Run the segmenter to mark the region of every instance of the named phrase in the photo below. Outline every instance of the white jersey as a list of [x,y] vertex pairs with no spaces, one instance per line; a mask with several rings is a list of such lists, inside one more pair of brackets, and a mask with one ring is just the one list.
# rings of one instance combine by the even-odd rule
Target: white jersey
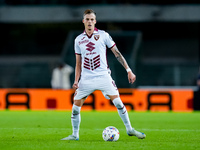
[[107,52],[107,48],[112,48],[115,44],[115,43],[112,39],[108,33],[102,30],[95,29],[93,33],[90,37],[85,32],[76,37],[75,42],[75,53],[81,55],[82,60],[82,66],[81,77],[84,78],[89,78],[103,75],[108,74],[108,67],[106,54]]

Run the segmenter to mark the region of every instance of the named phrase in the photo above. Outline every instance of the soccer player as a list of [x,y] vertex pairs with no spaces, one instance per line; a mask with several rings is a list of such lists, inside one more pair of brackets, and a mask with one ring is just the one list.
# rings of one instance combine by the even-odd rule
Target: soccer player
[[122,55],[119,51],[115,43],[106,31],[100,30],[95,27],[96,21],[96,13],[90,9],[86,9],[83,15],[83,23],[85,27],[85,31],[83,33],[76,37],[75,42],[76,65],[75,70],[75,79],[73,87],[76,91],[74,95],[74,103],[73,103],[71,119],[73,130],[73,134],[60,140],[79,140],[79,128],[81,119],[80,115],[80,111],[83,104],[86,99],[90,94],[96,90],[101,90],[103,94],[106,98],[111,100],[116,107],[121,118],[126,128],[127,134],[130,136],[135,136],[140,139],[143,139],[147,136],[143,133],[139,132],[132,128],[126,108],[120,98],[118,90],[109,72],[106,56],[106,51],[107,47],[111,49],[117,59],[127,71],[129,83],[133,84],[136,78],[136,77],[131,70],[128,65],[126,61]]

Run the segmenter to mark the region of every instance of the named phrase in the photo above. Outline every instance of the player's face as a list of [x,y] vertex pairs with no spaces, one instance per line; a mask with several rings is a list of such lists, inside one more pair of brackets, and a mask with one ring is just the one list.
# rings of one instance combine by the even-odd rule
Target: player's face
[[94,29],[96,22],[96,18],[95,14],[91,13],[92,14],[86,14],[83,19],[83,22],[86,30],[94,30]]

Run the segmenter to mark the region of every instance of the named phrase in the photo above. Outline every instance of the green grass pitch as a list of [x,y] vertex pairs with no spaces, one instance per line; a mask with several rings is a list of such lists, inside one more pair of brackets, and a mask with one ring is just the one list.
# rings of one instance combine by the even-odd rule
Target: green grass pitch
[[[200,112],[185,113],[165,112],[139,112],[129,111],[129,117],[134,128],[145,133],[148,136],[142,140],[135,137],[129,137],[126,133],[125,128],[117,112],[108,112],[86,111],[81,112],[80,141],[61,141],[60,139],[65,137],[72,133],[71,122],[71,111],[7,111],[0,111],[0,150],[80,150],[78,149],[85,150],[133,150],[131,149],[140,150],[200,150]],[[102,130],[108,126],[114,126],[118,128],[121,136],[117,142],[105,142],[102,138]]]

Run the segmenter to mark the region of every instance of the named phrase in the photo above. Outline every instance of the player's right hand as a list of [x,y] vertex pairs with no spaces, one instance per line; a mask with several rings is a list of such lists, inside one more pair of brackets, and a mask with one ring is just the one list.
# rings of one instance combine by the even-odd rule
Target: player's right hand
[[129,83],[133,84],[135,82],[136,78],[135,74],[131,73],[133,72],[132,71],[128,72],[128,77]]
[[74,83],[72,87],[74,88],[72,89],[76,89],[74,90],[78,89],[78,83]]

